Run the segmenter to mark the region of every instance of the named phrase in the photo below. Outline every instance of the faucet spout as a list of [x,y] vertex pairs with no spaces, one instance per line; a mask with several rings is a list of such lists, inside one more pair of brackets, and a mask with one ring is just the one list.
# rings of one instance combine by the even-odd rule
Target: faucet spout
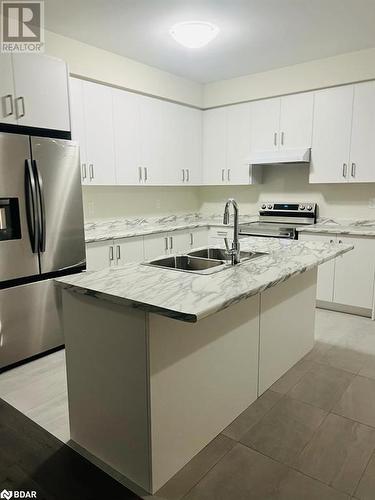
[[226,203],[224,211],[223,222],[225,224],[229,224],[230,216],[229,210],[230,206],[233,206],[234,216],[234,232],[232,246],[230,249],[228,242],[226,237],[225,239],[225,243],[227,250],[231,257],[231,261],[232,265],[237,265],[240,261],[240,249],[239,236],[238,238],[239,232],[239,210],[237,202],[231,197]]

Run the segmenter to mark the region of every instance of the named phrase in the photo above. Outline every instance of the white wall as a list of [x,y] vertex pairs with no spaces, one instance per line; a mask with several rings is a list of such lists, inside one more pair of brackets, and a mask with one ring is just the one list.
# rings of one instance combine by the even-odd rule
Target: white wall
[[348,218],[354,217],[375,219],[375,209],[370,209],[368,205],[370,198],[375,198],[375,184],[339,184],[333,185],[308,183],[308,166],[270,166],[264,167],[263,178],[263,184],[254,186],[214,187],[204,187],[200,188],[201,211],[208,213],[222,213],[226,199],[233,196],[240,204],[240,212],[254,214],[258,212],[260,202],[265,200],[276,201],[309,201],[318,203],[321,216]]
[[103,186],[83,186],[83,196],[85,217],[85,221],[92,221],[102,219],[108,219],[122,217],[151,217],[159,215],[166,215],[191,212],[196,212],[200,210],[199,189],[190,187],[133,187],[115,186],[111,187]]
[[179,77],[158,69],[72,39],[47,31],[45,32],[46,54],[64,59],[68,64],[70,73],[101,82],[118,86],[196,106],[202,107],[202,95],[203,88],[201,84]]
[[204,108],[238,102],[309,90],[370,79],[375,79],[375,48],[373,48],[314,61],[232,79],[206,84],[204,88]]

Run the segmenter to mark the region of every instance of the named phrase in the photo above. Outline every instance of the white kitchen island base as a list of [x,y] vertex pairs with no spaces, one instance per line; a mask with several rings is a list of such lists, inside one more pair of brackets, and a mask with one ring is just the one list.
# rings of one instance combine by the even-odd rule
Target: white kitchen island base
[[317,267],[315,267],[194,323],[185,322],[135,308],[134,305],[116,304],[102,298],[68,289],[63,289],[63,309],[66,352],[71,439],[81,447],[147,491],[154,493],[228,425],[259,396],[313,347]]

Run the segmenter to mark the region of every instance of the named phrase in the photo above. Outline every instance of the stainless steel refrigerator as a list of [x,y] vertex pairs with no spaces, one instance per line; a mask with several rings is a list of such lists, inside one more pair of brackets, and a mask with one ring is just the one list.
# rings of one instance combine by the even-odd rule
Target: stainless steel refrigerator
[[58,294],[53,282],[54,277],[81,271],[85,268],[84,228],[78,145],[71,141],[4,133],[0,133],[0,369],[64,344],[60,316],[61,307]]

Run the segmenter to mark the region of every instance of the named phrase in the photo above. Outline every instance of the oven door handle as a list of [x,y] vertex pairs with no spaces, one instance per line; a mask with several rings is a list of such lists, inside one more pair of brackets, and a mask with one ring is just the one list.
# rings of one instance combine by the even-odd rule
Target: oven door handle
[[36,183],[33,169],[32,165],[31,160],[27,159],[25,161],[25,188],[26,210],[28,229],[32,251],[34,253],[38,253],[39,233],[39,222],[37,210],[37,198]]

